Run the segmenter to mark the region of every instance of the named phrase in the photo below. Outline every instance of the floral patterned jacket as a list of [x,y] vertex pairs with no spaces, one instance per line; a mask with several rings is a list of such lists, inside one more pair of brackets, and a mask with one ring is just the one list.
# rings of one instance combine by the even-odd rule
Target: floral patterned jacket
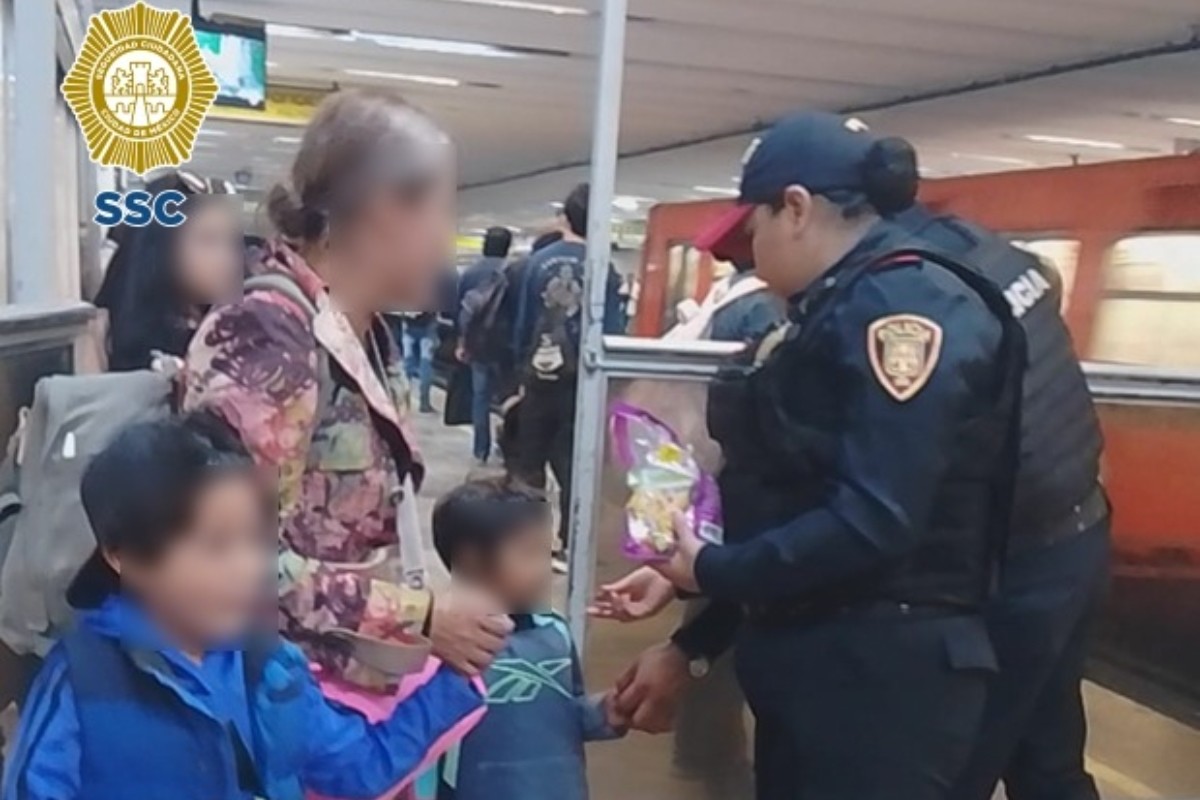
[[388,681],[352,659],[344,637],[330,635],[331,630],[419,645],[421,626],[429,609],[428,593],[405,588],[381,563],[391,563],[387,549],[398,546],[396,497],[402,486],[418,486],[424,470],[404,421],[406,390],[398,353],[382,324],[376,325],[371,355],[334,305],[322,280],[287,244],[277,243],[269,249],[258,271],[286,276],[312,302],[308,309],[284,292],[251,288],[240,302],[219,308],[204,321],[190,345],[184,372],[184,408],[214,410],[235,428],[259,464],[278,469],[280,502],[280,627],[285,636],[299,643],[317,663],[354,682],[378,686]]

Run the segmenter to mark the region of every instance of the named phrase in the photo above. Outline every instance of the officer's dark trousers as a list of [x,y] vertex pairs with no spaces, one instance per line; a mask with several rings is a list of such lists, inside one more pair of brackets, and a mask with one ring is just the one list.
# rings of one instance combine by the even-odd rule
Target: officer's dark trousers
[[1080,688],[1092,620],[1107,585],[1109,554],[1109,533],[1107,520],[1087,532],[1049,546],[1010,557],[1006,566],[1003,591],[988,609],[987,620],[1002,671],[990,687],[983,723],[972,757],[952,800],[988,800],[1002,778],[1009,800],[1095,800],[1099,797],[1093,781],[1086,773],[1083,760],[1086,726]]
[[570,496],[573,460],[572,456],[577,384],[573,381],[546,382],[529,379],[524,386],[525,395],[518,407],[517,436],[518,440],[513,457],[507,465],[508,470],[527,484],[540,489],[545,488],[547,465],[553,471],[560,488],[560,510],[559,539],[564,549],[568,544]]
[[755,752],[758,800],[944,800],[966,761],[984,708],[987,682],[996,665],[982,618],[932,616],[917,611],[903,616],[894,606],[882,613],[847,614],[830,621],[801,627],[752,623],[737,645],[738,677],[757,720]]

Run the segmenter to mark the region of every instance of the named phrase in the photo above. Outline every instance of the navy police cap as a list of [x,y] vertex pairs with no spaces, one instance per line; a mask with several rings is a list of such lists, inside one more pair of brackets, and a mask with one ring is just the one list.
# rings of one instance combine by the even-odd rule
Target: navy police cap
[[717,218],[696,239],[696,246],[726,260],[749,259],[749,238],[745,233],[745,223],[756,205],[778,202],[789,185],[801,185],[816,195],[839,190],[864,190],[864,166],[876,139],[861,120],[821,111],[802,111],[782,119],[751,143],[744,156],[739,195],[735,208]]

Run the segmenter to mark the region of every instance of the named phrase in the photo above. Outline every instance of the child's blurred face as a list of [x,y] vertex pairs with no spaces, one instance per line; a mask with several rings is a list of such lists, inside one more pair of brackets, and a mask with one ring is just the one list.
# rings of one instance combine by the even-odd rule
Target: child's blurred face
[[533,523],[506,537],[496,548],[488,559],[470,558],[465,565],[465,577],[485,588],[511,613],[539,611],[547,608],[553,572],[552,564],[553,536],[549,523]]
[[155,560],[145,563],[130,559],[118,559],[123,583],[130,587],[162,622],[192,643],[218,643],[243,635],[253,622],[275,567],[274,534],[267,519],[260,484],[245,474],[233,474],[215,479],[200,491],[188,529],[180,534]]

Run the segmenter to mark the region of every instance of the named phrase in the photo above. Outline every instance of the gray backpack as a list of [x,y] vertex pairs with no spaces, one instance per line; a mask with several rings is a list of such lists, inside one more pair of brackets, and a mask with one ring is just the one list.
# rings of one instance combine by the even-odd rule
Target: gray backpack
[[119,431],[133,423],[166,417],[171,413],[174,383],[170,372],[145,371],[88,375],[55,375],[38,380],[19,449],[15,448],[6,467],[12,468],[18,451],[23,455],[16,471],[16,497],[9,500],[20,504],[20,511],[5,521],[12,528],[0,574],[0,640],[17,653],[43,656],[71,622],[73,616],[64,596],[71,580],[96,546],[78,494],[83,472],[89,462]]

